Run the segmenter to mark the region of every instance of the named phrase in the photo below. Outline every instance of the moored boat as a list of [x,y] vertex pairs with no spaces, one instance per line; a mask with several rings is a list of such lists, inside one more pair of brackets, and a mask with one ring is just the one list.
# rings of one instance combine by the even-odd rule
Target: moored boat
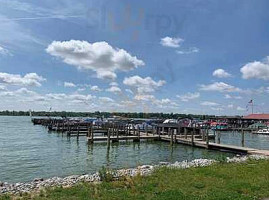
[[264,129],[260,129],[257,131],[252,133],[259,134],[269,135],[269,128],[265,128]]

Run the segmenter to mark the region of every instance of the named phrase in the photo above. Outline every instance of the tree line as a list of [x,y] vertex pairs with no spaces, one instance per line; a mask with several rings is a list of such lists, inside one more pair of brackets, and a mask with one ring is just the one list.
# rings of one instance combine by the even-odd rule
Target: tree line
[[[212,115],[198,115],[190,114],[170,113],[153,113],[133,112],[102,112],[98,111],[94,112],[78,112],[58,111],[53,111],[49,112],[45,111],[32,111],[32,116],[40,116],[61,117],[104,117],[106,118],[116,116],[120,117],[133,118],[149,118],[168,119],[189,118],[193,118],[206,119],[213,118],[216,116]],[[30,115],[29,111],[11,111],[5,110],[7,111],[0,111],[0,115],[3,116],[28,116]]]

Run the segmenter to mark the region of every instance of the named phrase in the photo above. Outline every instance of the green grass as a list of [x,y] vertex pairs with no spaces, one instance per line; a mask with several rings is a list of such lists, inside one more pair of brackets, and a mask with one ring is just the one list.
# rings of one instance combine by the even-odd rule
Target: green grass
[[[31,198],[38,200],[52,199],[63,200],[70,199],[74,200],[81,199],[106,199],[111,200],[126,199],[147,200],[151,199],[162,200],[176,200],[180,199],[185,200],[196,200],[200,199],[215,200],[234,200],[239,199],[246,200],[261,199],[269,197],[269,161],[249,161],[248,163],[242,164],[218,164],[203,168],[193,168],[185,170],[161,168],[152,175],[147,177],[138,176],[134,178],[126,178],[125,180],[113,182],[106,182],[99,184],[79,184],[71,188],[61,188],[49,189]],[[21,197],[23,199],[29,199],[30,195]],[[11,199],[11,197],[0,197],[0,199]]]

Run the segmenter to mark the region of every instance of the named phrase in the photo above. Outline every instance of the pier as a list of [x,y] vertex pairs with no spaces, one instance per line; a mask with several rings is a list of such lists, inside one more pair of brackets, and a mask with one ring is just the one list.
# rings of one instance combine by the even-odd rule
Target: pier
[[68,137],[78,137],[84,136],[89,144],[92,145],[96,142],[106,142],[109,148],[111,143],[130,140],[134,142],[138,142],[142,140],[152,140],[168,142],[172,145],[177,144],[189,145],[194,147],[203,148],[221,151],[226,151],[245,154],[256,154],[269,156],[269,151],[245,147],[245,133],[249,130],[237,128],[241,133],[241,146],[221,144],[221,131],[212,131],[207,127],[194,126],[192,127],[182,127],[177,124],[163,124],[158,123],[149,125],[143,125],[143,127],[137,123],[131,120],[116,120],[98,124],[95,124],[91,122],[82,122],[78,120],[58,119],[50,119],[46,118],[44,119],[33,119],[32,122],[36,125],[42,125],[47,127],[49,131],[54,131]]

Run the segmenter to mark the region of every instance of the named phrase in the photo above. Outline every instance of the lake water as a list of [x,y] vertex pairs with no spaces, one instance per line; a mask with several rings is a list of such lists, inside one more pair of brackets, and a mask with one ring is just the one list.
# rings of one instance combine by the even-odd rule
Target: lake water
[[[162,142],[143,142],[139,143],[127,142],[122,142],[118,144],[112,144],[110,150],[107,149],[106,143],[97,143],[93,145],[88,145],[86,141],[86,137],[75,138],[69,138],[64,135],[57,133],[49,133],[45,127],[33,125],[29,117],[20,117],[0,116],[0,181],[5,181],[13,183],[18,182],[30,181],[36,178],[47,178],[57,176],[61,177],[75,174],[92,173],[96,172],[103,166],[107,166],[111,168],[120,168],[135,167],[142,164],[156,164],[163,161],[170,162],[190,160],[197,158],[217,158],[221,156],[233,156],[233,154],[197,148],[176,144],[173,148],[168,143]],[[221,139],[229,141],[233,139],[228,136],[223,135]],[[269,139],[267,136],[267,150]],[[262,142],[265,138],[260,136]]]

